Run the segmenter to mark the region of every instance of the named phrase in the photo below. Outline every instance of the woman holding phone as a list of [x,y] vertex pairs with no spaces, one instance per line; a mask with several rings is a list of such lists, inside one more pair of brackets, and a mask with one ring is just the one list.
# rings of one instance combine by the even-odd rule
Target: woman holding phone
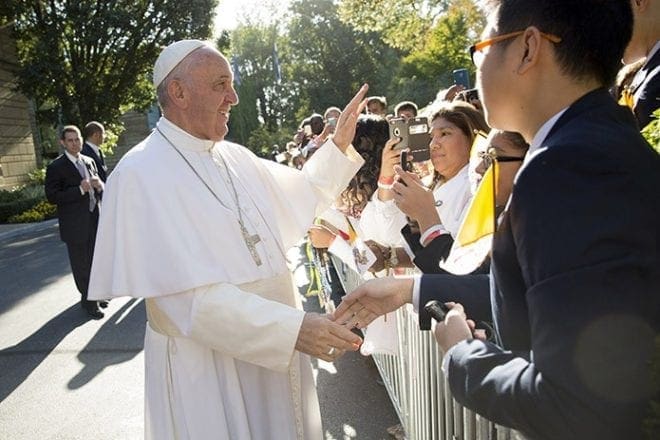
[[441,248],[441,253],[448,254],[472,195],[468,175],[468,166],[471,147],[475,137],[475,131],[490,131],[482,114],[472,106],[462,102],[454,102],[443,106],[431,117],[431,128],[430,159],[434,169],[430,184],[424,185],[419,181],[407,188],[405,192],[394,191],[395,167],[400,165],[400,151],[395,148],[399,138],[390,139],[383,150],[381,171],[379,179],[379,189],[365,209],[360,224],[366,236],[374,241],[371,245],[375,254],[382,257],[372,267],[373,271],[379,271],[387,267],[412,267],[418,253],[423,253],[425,248],[432,240],[439,239],[447,244]]

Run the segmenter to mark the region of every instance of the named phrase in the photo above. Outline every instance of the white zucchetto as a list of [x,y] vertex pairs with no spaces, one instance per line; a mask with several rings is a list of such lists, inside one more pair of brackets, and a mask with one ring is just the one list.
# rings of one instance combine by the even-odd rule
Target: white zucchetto
[[169,45],[161,52],[154,65],[153,76],[153,83],[156,88],[179,63],[188,55],[195,50],[208,44],[203,41],[199,40],[180,40]]

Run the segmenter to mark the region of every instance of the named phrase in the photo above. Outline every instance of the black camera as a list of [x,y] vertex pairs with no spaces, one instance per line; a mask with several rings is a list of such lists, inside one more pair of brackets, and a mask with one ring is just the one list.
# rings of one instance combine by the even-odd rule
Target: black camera
[[437,322],[441,322],[445,319],[446,315],[450,310],[444,303],[437,300],[432,300],[427,302],[424,308]]
[[397,137],[401,139],[399,143],[394,146],[394,149],[408,149],[413,162],[422,162],[430,159],[430,149],[429,149],[431,138],[429,131],[428,119],[424,117],[409,118],[411,119],[399,118],[393,118],[389,120],[389,130],[390,138]]

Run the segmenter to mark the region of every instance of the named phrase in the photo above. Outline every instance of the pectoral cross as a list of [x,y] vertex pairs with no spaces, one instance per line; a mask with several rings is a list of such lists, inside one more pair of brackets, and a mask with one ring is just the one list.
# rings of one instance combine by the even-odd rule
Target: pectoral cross
[[247,229],[243,223],[239,221],[241,232],[243,236],[243,239],[251,255],[257,266],[263,265],[255,245],[261,241],[259,234],[250,235]]

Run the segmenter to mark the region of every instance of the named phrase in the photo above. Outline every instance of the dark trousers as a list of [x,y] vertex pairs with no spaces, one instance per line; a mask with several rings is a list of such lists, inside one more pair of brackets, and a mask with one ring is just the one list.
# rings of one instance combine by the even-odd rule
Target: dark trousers
[[[87,300],[89,282],[96,235],[96,224],[90,229],[90,233],[86,240],[78,242],[66,242],[72,272],[77,289],[81,294],[81,304],[85,307],[92,306],[92,302]],[[96,217],[95,222],[98,221]]]

